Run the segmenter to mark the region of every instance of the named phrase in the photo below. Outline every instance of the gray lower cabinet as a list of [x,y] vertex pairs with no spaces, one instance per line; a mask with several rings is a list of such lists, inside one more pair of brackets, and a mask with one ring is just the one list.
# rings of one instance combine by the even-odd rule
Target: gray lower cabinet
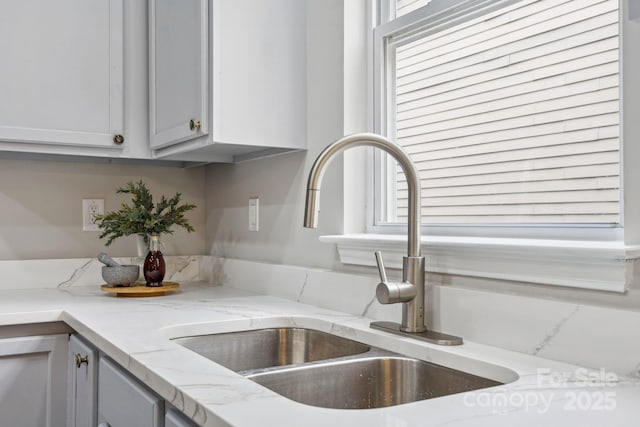
[[99,364],[98,397],[98,427],[164,427],[164,401],[149,390],[109,358],[101,356]]
[[172,408],[168,409],[167,410],[165,418],[165,427],[196,427],[198,426],[188,419],[178,411]]
[[77,335],[71,335],[69,341],[69,349],[68,366],[69,382],[67,402],[67,427],[94,427],[97,423],[97,392],[98,370],[98,350],[90,344]]
[[[193,422],[139,381],[123,368],[105,355],[84,338],[73,333],[69,339],[67,364],[65,368],[60,368],[61,372],[68,372],[67,403],[67,427],[198,427]],[[11,427],[46,426],[39,420],[47,418],[43,416],[24,423],[10,423]],[[54,427],[63,426],[63,418],[56,418],[54,422],[45,425]],[[3,426],[5,410],[0,400],[0,426]],[[0,357],[0,375],[2,371],[2,357]],[[0,345],[4,340],[0,339]]]
[[57,427],[66,425],[66,389],[67,385],[66,364],[68,337],[67,333],[57,335],[13,337],[0,339],[0,419],[1,426],[22,427]]

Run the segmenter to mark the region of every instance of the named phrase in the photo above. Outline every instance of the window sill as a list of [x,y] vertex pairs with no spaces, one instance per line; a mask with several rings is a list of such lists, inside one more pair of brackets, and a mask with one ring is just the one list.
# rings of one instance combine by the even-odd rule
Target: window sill
[[[422,253],[426,258],[426,272],[471,276],[549,285],[563,286],[623,293],[631,283],[633,272],[633,260],[640,257],[640,246],[626,246],[621,242],[547,240],[525,239],[429,236],[422,238]],[[402,256],[406,255],[406,236],[372,234],[322,235],[321,242],[337,244],[341,263],[348,264],[375,266],[373,251],[383,250],[385,263],[390,268],[402,268]]]

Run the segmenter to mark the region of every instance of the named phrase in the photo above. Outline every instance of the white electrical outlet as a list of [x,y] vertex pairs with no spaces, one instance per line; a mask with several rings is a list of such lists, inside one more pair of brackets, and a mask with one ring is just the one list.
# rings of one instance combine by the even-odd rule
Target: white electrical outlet
[[83,231],[98,231],[100,230],[95,220],[95,216],[104,214],[104,199],[83,199],[82,202]]
[[249,231],[259,231],[259,198],[255,197],[249,199]]

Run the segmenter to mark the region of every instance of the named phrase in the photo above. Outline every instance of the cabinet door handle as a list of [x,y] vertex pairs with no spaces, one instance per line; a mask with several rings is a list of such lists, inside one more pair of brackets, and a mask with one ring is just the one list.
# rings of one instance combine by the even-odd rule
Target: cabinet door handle
[[78,353],[76,353],[75,356],[75,361],[77,368],[80,368],[82,364],[87,364],[87,367],[89,364],[89,360],[88,355],[87,355],[83,357]]
[[190,130],[194,131],[196,130],[200,130],[201,128],[201,122],[197,120],[193,119],[191,119],[189,123]]

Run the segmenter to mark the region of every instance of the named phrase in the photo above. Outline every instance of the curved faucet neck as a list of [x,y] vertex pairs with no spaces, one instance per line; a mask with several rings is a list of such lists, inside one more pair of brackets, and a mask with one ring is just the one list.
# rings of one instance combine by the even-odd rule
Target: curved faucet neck
[[317,214],[319,210],[319,197],[322,178],[326,167],[336,155],[349,148],[360,146],[370,146],[383,150],[394,158],[400,165],[406,177],[408,189],[408,257],[420,257],[421,195],[421,187],[418,173],[408,154],[398,145],[383,137],[372,133],[362,133],[346,136],[336,141],[324,149],[317,158],[313,165],[308,178],[304,225],[305,227],[316,228],[317,224]]

